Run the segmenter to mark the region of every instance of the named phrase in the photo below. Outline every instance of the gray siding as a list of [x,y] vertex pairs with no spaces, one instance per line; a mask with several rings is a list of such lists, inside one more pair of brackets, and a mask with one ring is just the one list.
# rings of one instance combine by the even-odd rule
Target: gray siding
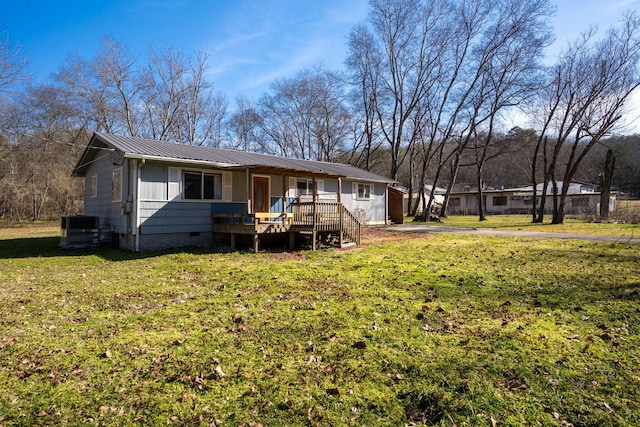
[[[333,194],[337,195],[338,191],[338,180],[336,179],[325,179],[324,182],[324,189],[325,193]],[[344,190],[343,188],[343,192],[344,194]]]
[[[175,200],[167,201],[169,186],[169,167],[174,166],[191,170],[185,164],[176,164],[153,161],[147,161],[139,167],[140,185],[138,190],[140,198],[135,202],[136,192],[135,172],[138,160],[126,160],[122,166],[122,199],[117,202],[112,202],[112,182],[113,170],[121,166],[114,165],[110,154],[96,160],[87,168],[85,192],[85,214],[99,216],[102,222],[108,224],[112,231],[119,234],[121,246],[134,251],[137,238],[140,250],[151,250],[172,247],[192,245],[212,245],[212,236],[211,201]],[[354,215],[370,224],[383,224],[387,218],[386,183],[374,183],[370,200],[356,200],[353,196],[352,180],[343,180],[341,200]],[[233,171],[232,176],[232,188],[231,194],[233,202],[245,202],[247,195],[247,171]],[[283,189],[283,180],[281,175],[271,175],[271,196],[279,202],[283,194],[290,198],[295,190],[288,174],[285,179]],[[322,178],[323,184],[320,200],[337,200],[338,179]],[[91,198],[91,187],[90,182],[92,176],[97,176],[97,197]],[[139,237],[135,237],[135,210],[138,206]],[[194,170],[201,170],[206,168],[194,166]],[[125,213],[129,201],[129,213]]]
[[210,232],[212,224],[211,215],[211,202],[197,202],[177,201],[173,202],[151,201],[140,201],[140,210],[141,235],[150,234],[177,233],[206,232]]
[[148,162],[140,169],[141,182],[140,193],[140,200],[167,200],[168,165],[157,162]]
[[[85,180],[85,207],[84,211],[85,215],[95,216],[99,216],[103,226],[107,225],[113,230],[119,233],[125,232],[126,228],[126,221],[122,214],[121,208],[128,195],[128,187],[127,183],[128,173],[128,162],[124,162],[122,169],[122,201],[118,202],[112,202],[112,177],[113,170],[121,166],[114,166],[110,155],[106,155],[93,162],[89,168]],[[97,194],[95,198],[91,198],[91,187],[90,183],[93,176],[97,176]]]
[[201,247],[206,246],[212,246],[213,243],[211,230],[210,232],[196,234],[188,233],[177,233],[163,234],[141,235],[140,238],[140,251],[147,251],[178,247],[191,246],[197,246]]
[[242,201],[246,202],[247,198],[247,192],[246,187],[247,185],[246,172],[242,171],[234,171],[233,174],[232,201],[236,201],[238,202]]
[[357,200],[353,192],[353,183],[368,183],[365,181],[356,181],[344,180],[342,187],[343,194],[342,200],[346,208],[359,219],[363,219],[368,224],[374,225],[379,224],[385,224],[387,220],[387,202],[386,198],[387,190],[387,183],[374,183],[370,200]]

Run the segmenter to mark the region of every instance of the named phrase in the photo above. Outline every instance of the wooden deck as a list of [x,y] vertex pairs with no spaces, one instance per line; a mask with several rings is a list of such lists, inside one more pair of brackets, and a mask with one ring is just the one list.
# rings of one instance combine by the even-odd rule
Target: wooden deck
[[318,238],[329,235],[336,236],[335,246],[341,247],[347,244],[359,244],[361,224],[341,203],[325,202],[309,202],[292,204],[292,213],[212,213],[213,224],[212,233],[230,234],[231,248],[235,249],[236,235],[252,235],[254,252],[259,250],[260,236],[268,234],[289,234],[289,249],[294,249],[296,235],[307,235],[311,238],[313,250],[317,249]]

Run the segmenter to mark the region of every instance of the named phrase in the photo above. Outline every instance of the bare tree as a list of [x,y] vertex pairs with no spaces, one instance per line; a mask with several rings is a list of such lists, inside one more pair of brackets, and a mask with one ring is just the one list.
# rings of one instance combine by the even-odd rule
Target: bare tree
[[[640,83],[640,20],[636,14],[626,14],[618,26],[613,26],[601,40],[595,40],[594,30],[586,32],[579,41],[571,44],[562,54],[558,62],[550,72],[550,84],[543,96],[540,110],[544,112],[538,149],[547,155],[546,145],[549,141],[549,155],[544,157],[544,182],[542,188],[542,198],[537,216],[533,221],[542,221],[545,205],[545,197],[549,182],[552,187],[553,223],[562,223],[564,219],[566,199],[570,183],[584,158],[594,146],[613,130],[623,116],[625,106],[631,95]],[[567,152],[567,158],[561,164],[560,156],[564,148]],[[558,177],[562,183],[560,187]]]
[[7,91],[10,86],[16,83],[28,80],[30,76],[26,71],[27,65],[27,59],[23,56],[19,46],[12,43],[8,35],[4,32],[0,32],[0,93]]
[[440,46],[432,41],[440,12],[439,2],[430,2],[426,4],[419,0],[371,0],[368,20],[369,26],[361,25],[354,28],[349,37],[349,54],[347,63],[351,70],[352,80],[360,88],[361,94],[362,109],[366,114],[364,124],[364,136],[368,138],[366,146],[369,150],[373,145],[373,119],[391,156],[388,176],[396,180],[400,167],[406,158],[416,137],[410,128],[412,115],[425,93],[430,74],[438,69],[433,66],[437,57],[435,51]]
[[351,102],[354,119],[354,142],[350,161],[355,164],[362,166],[367,170],[371,170],[372,155],[382,146],[382,140],[377,126],[376,111],[377,87],[379,86],[381,53],[377,49],[375,38],[365,25],[359,25],[352,30],[349,40],[349,48],[352,53],[346,60],[346,64],[351,69],[352,85]]
[[68,99],[83,116],[89,130],[168,140],[194,145],[212,144],[219,145],[222,138],[222,127],[226,112],[226,101],[223,95],[216,92],[212,83],[206,79],[208,67],[208,56],[202,52],[193,58],[170,46],[159,49],[151,49],[146,64],[142,64],[128,52],[126,47],[106,36],[98,54],[91,62],[78,56],[69,56],[56,76],[56,81]]
[[601,189],[599,217],[601,221],[607,221],[609,217],[610,205],[610,196],[613,176],[615,168],[615,157],[612,149],[608,148],[606,156],[604,170],[600,175]]
[[169,45],[159,50],[151,49],[147,66],[142,78],[143,82],[142,99],[146,120],[147,132],[152,139],[167,140],[173,136],[177,136],[175,131],[179,125],[179,112],[182,107],[184,92],[183,80],[188,71],[185,54]]
[[343,151],[346,141],[352,130],[352,118],[346,106],[345,92],[342,80],[334,73],[318,68],[301,71],[296,77],[289,79],[282,79],[274,83],[272,87],[273,94],[265,94],[260,100],[261,129],[273,148],[269,151],[286,156],[327,161],[332,161]]
[[482,75],[478,82],[478,89],[474,96],[472,117],[474,122],[471,128],[476,132],[478,128],[483,129],[480,136],[472,138],[476,169],[476,180],[478,191],[479,221],[485,220],[483,189],[483,177],[485,164],[489,159],[511,151],[504,143],[510,140],[503,138],[495,138],[494,134],[500,113],[506,109],[516,107],[535,92],[541,84],[541,67],[539,62],[545,49],[551,41],[549,29],[546,25],[544,19],[549,13],[547,2],[522,1],[500,3],[499,14],[502,18],[489,28],[489,37],[497,42],[488,44],[491,48],[486,53],[486,58],[483,62]]
[[60,92],[55,87],[45,85],[27,88],[11,105],[10,114],[13,125],[13,140],[7,147],[0,164],[0,199],[11,206],[10,216],[18,220],[29,218],[36,220],[58,216],[71,210],[73,203],[79,197],[78,182],[74,182],[70,176],[73,160],[81,151],[75,144],[84,135],[76,121],[77,116]]
[[229,140],[228,144],[230,148],[246,151],[264,151],[262,139],[260,132],[262,118],[253,104],[246,96],[237,96],[235,104],[235,110],[230,116],[226,124],[226,128],[229,133]]
[[[461,2],[456,14],[464,16],[452,34],[449,54],[452,67],[449,76],[439,92],[442,100],[435,109],[433,139],[438,139],[438,167],[435,174],[435,185],[438,181],[442,170],[452,157],[459,157],[471,141],[479,142],[475,135],[484,134],[484,141],[480,146],[489,148],[501,112],[520,103],[535,87],[534,75],[543,49],[549,42],[549,30],[546,19],[553,10],[547,0],[529,1],[506,1],[490,2]],[[483,165],[487,158],[483,150],[478,150],[480,192],[482,187],[481,178]],[[457,148],[447,154],[446,149],[452,137],[457,144]],[[460,161],[453,161],[456,168],[460,166]],[[450,179],[447,195],[453,186]],[[434,200],[432,192],[428,205]]]
[[105,37],[102,41],[101,49],[95,58],[90,61],[76,55],[69,55],[54,78],[60,89],[65,94],[68,103],[73,105],[78,112],[83,116],[87,127],[91,131],[115,133],[122,133],[132,136],[140,136],[143,118],[139,110],[139,100],[138,96],[140,85],[136,61],[125,47],[109,37]]
[[223,124],[226,114],[226,98],[215,90],[213,83],[206,80],[206,75],[208,68],[208,55],[202,52],[196,56],[195,60],[187,60],[188,68],[185,76],[179,80],[178,84],[182,93],[182,104],[177,122],[177,140],[190,145],[204,145],[208,144],[220,147],[222,140],[222,132]]

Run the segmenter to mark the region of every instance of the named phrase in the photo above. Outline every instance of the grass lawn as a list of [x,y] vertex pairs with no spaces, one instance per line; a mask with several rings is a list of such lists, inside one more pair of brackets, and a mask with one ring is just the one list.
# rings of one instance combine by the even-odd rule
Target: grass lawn
[[417,235],[365,230],[365,244],[355,249],[289,253],[213,253],[203,249],[135,254],[106,248],[68,251],[58,250],[57,227],[0,228],[0,426],[65,425],[345,425],[388,426],[421,425],[494,426],[544,425],[553,426],[640,426],[640,246],[620,243],[469,236],[457,234]]
[[479,221],[477,216],[450,216],[444,219],[440,223],[436,222],[430,222],[429,225],[439,225],[454,226],[474,228],[487,228],[521,230],[547,232],[606,235],[633,237],[640,237],[640,224],[607,222],[609,223],[596,223],[581,219],[575,219],[569,218],[565,220],[563,224],[551,224],[549,218],[547,222],[540,224],[535,224],[531,222],[531,217],[526,215],[489,215],[485,221]]

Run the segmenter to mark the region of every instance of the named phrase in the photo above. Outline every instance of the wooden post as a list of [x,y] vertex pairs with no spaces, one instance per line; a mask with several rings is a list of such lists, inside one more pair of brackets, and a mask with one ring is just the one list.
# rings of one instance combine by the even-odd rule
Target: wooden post
[[342,182],[340,177],[338,177],[338,192],[337,197],[338,207],[337,205],[339,220],[339,245],[341,249],[343,245],[343,208],[341,200],[342,186]]
[[251,188],[251,177],[249,168],[246,168],[246,193],[247,209],[247,213],[253,213],[252,210],[252,205],[251,201],[252,197]]
[[283,226],[287,223],[286,209],[287,192],[286,187],[287,189],[286,183],[287,179],[286,175],[282,175],[282,218]]
[[294,250],[295,248],[295,233],[291,231],[289,231],[289,248],[290,250]]
[[316,180],[315,175],[312,179],[312,194],[313,192],[312,199],[313,203],[312,204],[312,239],[313,241],[312,246],[312,250],[316,250],[317,226],[317,219],[316,215],[317,207],[317,195]]

